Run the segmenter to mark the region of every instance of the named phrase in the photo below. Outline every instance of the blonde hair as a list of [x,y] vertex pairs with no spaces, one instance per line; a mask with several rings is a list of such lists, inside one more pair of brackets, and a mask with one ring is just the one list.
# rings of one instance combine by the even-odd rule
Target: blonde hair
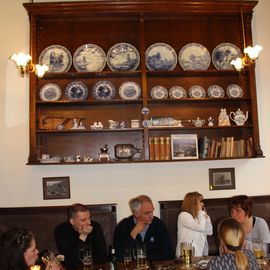
[[199,201],[203,198],[203,195],[198,192],[194,191],[196,192],[191,192],[186,194],[183,201],[182,206],[182,211],[184,211],[189,213],[194,217],[192,218],[197,218],[198,214],[198,205]]
[[219,237],[221,242],[224,246],[226,254],[229,250],[229,252],[235,255],[236,266],[238,270],[248,270],[249,268],[249,264],[247,256],[241,251],[242,247],[245,237],[245,233],[243,228],[240,223],[239,223],[235,220],[232,218],[227,218],[220,222],[218,229],[219,235]]

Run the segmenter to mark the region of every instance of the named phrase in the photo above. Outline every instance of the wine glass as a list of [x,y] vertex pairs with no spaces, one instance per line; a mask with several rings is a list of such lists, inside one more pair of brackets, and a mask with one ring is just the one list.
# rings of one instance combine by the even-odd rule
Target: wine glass
[[124,263],[125,269],[131,269],[131,265],[132,259],[131,250],[127,248],[125,249],[124,250],[124,254],[123,259],[124,257]]

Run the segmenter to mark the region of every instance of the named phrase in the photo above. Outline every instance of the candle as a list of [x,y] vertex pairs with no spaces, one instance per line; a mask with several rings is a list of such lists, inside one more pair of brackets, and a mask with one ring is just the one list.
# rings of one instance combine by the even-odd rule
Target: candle
[[40,265],[34,265],[29,268],[32,270],[40,270],[41,269]]

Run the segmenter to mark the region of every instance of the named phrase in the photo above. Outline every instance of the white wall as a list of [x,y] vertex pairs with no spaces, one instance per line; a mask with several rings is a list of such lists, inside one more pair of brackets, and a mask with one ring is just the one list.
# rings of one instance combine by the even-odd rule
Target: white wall
[[[28,51],[28,21],[27,14],[22,6],[23,0],[4,1],[0,0],[0,8],[1,12],[0,23],[1,40],[0,45],[0,139],[0,207],[23,206],[64,205],[79,202],[92,204],[113,202],[118,204],[118,220],[129,214],[127,202],[131,197],[143,193],[150,195],[153,199],[156,209],[156,215],[159,215],[158,206],[158,200],[169,200],[182,199],[186,192],[197,190],[203,193],[206,198],[227,197],[237,194],[260,195],[270,193],[269,169],[270,135],[270,76],[269,72],[270,54],[270,38],[269,34],[270,20],[269,14],[270,0],[261,0],[255,10],[253,25],[254,35],[254,42],[262,45],[264,49],[257,64],[257,83],[261,144],[266,158],[262,159],[217,161],[141,164],[61,166],[26,166],[28,155],[28,130],[29,126],[28,99],[28,79],[19,78],[15,66],[8,58],[13,52]],[[42,177],[70,176],[71,182],[71,199],[65,200],[43,200],[42,189]],[[236,189],[225,191],[208,191],[208,168],[235,167],[236,175]]]

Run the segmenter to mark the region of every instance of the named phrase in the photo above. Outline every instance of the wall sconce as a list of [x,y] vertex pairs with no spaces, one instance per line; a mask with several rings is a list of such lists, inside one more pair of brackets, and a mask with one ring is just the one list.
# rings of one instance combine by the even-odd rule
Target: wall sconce
[[[46,65],[41,65],[43,66],[36,64],[36,65],[32,63],[32,57],[30,54],[26,54],[21,52],[17,54],[14,54],[9,58],[14,61],[18,69],[20,77],[21,76],[22,77],[29,76],[29,74],[35,72],[36,75],[40,78],[44,76],[45,72],[49,70],[49,67]],[[30,33],[30,46],[32,46],[32,39],[31,30]],[[30,17],[29,15],[30,21],[30,26],[31,24],[31,9],[30,12]],[[30,9],[34,2],[31,0],[30,2],[31,4]]]
[[9,58],[14,61],[17,66],[19,73],[20,76],[22,77],[29,76],[29,74],[35,72],[36,75],[40,78],[44,76],[45,72],[49,70],[48,66],[44,65],[35,65],[32,63],[32,59],[31,55],[23,53],[19,52],[21,53],[15,54],[14,54]]
[[244,55],[242,58],[238,57],[237,59],[231,61],[230,64],[234,66],[237,71],[241,71],[244,67],[249,66],[255,64],[261,50],[262,50],[262,46],[258,45],[253,46],[255,47],[250,46],[246,47],[245,34],[244,22],[243,17],[242,5],[242,0],[240,2],[241,25],[242,29],[243,40],[244,46]]

